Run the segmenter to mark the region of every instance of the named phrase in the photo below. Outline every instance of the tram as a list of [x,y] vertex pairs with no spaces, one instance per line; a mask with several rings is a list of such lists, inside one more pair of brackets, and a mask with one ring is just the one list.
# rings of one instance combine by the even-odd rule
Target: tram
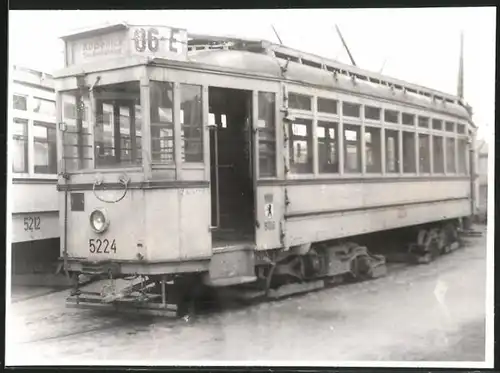
[[28,274],[56,272],[60,255],[58,193],[56,189],[57,173],[55,95],[52,76],[41,72],[19,66],[13,66],[11,77],[9,132],[11,136],[9,143],[9,151],[11,162],[12,183],[10,196],[12,219],[12,228],[10,237],[12,257],[12,268],[13,282],[21,281]]
[[[473,176],[475,127],[471,118],[471,109],[458,97],[394,79],[266,41],[190,34],[185,29],[120,23],[65,35],[65,68],[54,74],[58,122],[57,143],[60,167],[58,180],[62,261],[76,282],[67,305],[79,307],[126,307],[159,313],[180,309],[183,302],[208,289],[230,289],[236,292],[275,296],[291,293],[296,285],[310,290],[347,276],[359,279],[377,277],[385,274],[385,257],[371,253],[369,245],[356,244],[356,237],[376,232],[410,228],[416,233],[408,249],[423,262],[454,247],[460,222],[476,212],[476,182]],[[77,283],[80,274],[108,279],[102,290],[84,291]],[[77,107],[76,117],[69,117],[64,109],[68,103]],[[119,290],[118,281],[129,283]]]

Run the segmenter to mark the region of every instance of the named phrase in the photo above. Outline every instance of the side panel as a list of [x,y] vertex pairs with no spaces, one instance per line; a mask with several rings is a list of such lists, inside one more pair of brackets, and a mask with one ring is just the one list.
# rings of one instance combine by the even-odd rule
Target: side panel
[[165,260],[177,260],[180,256],[180,243],[179,234],[180,230],[179,221],[180,212],[178,190],[176,189],[160,189],[158,190],[149,190],[144,192],[145,198],[145,203],[143,207],[145,216],[145,233],[143,238],[148,260],[152,261]]
[[257,208],[256,214],[256,218],[259,224],[256,228],[257,249],[261,249],[263,250],[281,247],[282,245],[280,241],[281,227],[284,217],[284,202],[283,187],[279,186],[257,186],[256,204]]
[[298,183],[286,187],[290,203],[287,209],[288,214],[316,212],[335,210],[342,210],[408,203],[440,200],[454,198],[470,198],[470,184],[467,178],[462,180],[407,180],[401,179],[389,181],[372,181],[368,179],[362,182],[345,180],[329,180],[321,185],[321,180],[317,180],[314,185],[306,185]]
[[15,243],[54,238],[59,238],[58,211],[22,213],[12,215],[12,231],[11,242]]
[[309,242],[338,238],[381,230],[395,228],[470,215],[470,186],[468,180],[410,181],[350,183],[346,180],[344,183],[309,185],[292,185],[286,187],[290,203],[287,208],[286,221],[286,231],[287,243],[291,246]]
[[49,184],[29,183],[14,183],[12,187],[12,195],[8,197],[12,199],[12,213],[18,213],[50,211],[58,211],[58,200],[56,184],[56,180],[55,180]]
[[211,196],[209,188],[189,188],[178,190],[178,196],[180,203],[179,215],[180,227],[178,233],[180,237],[180,257],[183,259],[207,257],[211,256],[212,251],[211,244],[210,221]]
[[382,208],[374,210],[362,210],[344,213],[338,213],[313,217],[291,218],[287,220],[287,238],[291,246],[317,241],[345,237],[387,229],[396,228],[439,220],[466,216],[470,214],[470,202],[465,200],[443,202],[415,205],[403,208]]

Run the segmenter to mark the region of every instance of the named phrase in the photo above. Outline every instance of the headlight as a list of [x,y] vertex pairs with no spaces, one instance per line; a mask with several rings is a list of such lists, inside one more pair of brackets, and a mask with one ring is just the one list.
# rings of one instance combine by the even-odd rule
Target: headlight
[[104,232],[107,228],[109,225],[109,220],[105,211],[106,210],[100,209],[96,209],[91,213],[90,218],[90,223],[91,227],[95,232],[100,233]]

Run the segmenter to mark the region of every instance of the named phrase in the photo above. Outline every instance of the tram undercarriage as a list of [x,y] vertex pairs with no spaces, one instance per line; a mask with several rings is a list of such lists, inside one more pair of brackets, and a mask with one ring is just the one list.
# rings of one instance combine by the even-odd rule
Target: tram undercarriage
[[[177,275],[132,276],[110,271],[95,273],[88,273],[87,284],[82,284],[82,275],[73,275],[74,287],[66,305],[70,307],[175,317],[180,317],[195,313],[210,306],[217,307],[226,303],[244,303],[279,299],[345,283],[362,281],[384,277],[387,273],[387,263],[402,260],[392,255],[390,245],[405,245],[406,249],[404,259],[408,264],[427,264],[441,255],[448,254],[461,246],[462,242],[461,237],[478,233],[471,230],[461,229],[457,221],[448,221],[429,225],[405,228],[395,231],[382,232],[358,237],[360,242],[376,242],[373,246],[375,254],[368,251],[367,247],[352,242],[320,243],[292,248],[288,251],[274,250],[256,253],[254,259],[255,280],[241,285],[213,286],[208,280],[208,272]],[[407,236],[413,233],[413,241],[402,243],[397,234]]]

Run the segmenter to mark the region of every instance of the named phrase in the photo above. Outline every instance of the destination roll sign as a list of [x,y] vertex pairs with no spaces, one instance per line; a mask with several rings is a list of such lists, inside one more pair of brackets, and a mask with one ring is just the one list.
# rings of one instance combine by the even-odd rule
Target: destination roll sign
[[133,56],[140,56],[181,60],[185,60],[187,55],[187,30],[157,25],[134,25],[121,23],[79,31],[62,37],[65,43],[65,67],[96,62],[103,60]]

